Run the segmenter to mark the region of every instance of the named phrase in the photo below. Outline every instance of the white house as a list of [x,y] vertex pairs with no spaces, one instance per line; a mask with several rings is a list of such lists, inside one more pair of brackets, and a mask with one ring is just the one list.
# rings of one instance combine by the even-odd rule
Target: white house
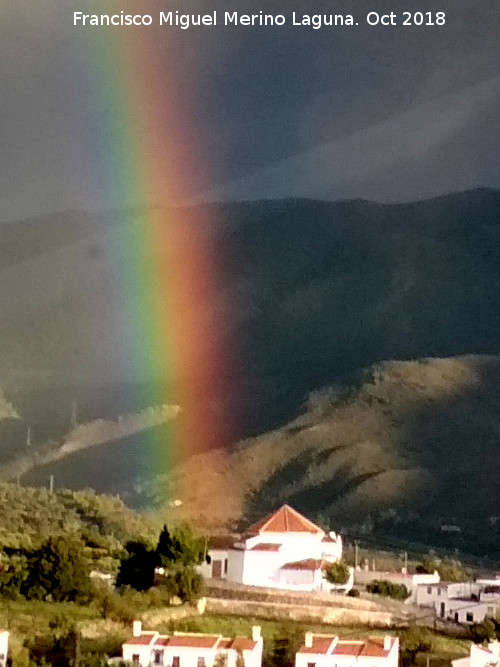
[[433,573],[419,573],[411,574],[404,572],[391,572],[363,570],[357,570],[354,574],[354,581],[355,585],[366,585],[375,580],[385,580],[393,583],[405,585],[411,596],[405,602],[419,604],[417,595],[427,588],[440,582],[440,577],[437,571]]
[[133,627],[133,635],[122,646],[122,659],[144,667],[212,667],[217,664],[227,667],[236,667],[239,654],[243,659],[245,667],[261,667],[263,643],[259,626],[253,626],[252,631],[252,638],[240,637],[226,638],[219,634],[181,633],[176,631],[171,635],[161,635],[155,631],[142,631],[141,621],[135,621]]
[[373,637],[363,640],[340,640],[337,636],[307,632],[304,644],[296,654],[295,667],[398,667],[399,653],[399,639],[391,636]]
[[[330,590],[336,587],[327,583],[323,576],[324,567],[342,558],[342,537],[334,532],[327,533],[288,505],[283,505],[280,509],[248,528],[244,535],[225,549],[216,545],[208,551],[211,562],[207,572],[207,566],[201,571],[206,575],[248,585],[296,590]],[[352,585],[352,581],[345,586],[347,591]]]
[[489,643],[488,646],[484,646],[472,644],[470,650],[470,655],[466,657],[457,659],[451,661],[452,667],[498,667],[500,662],[500,647],[499,642],[496,640]]
[[8,648],[9,632],[5,630],[0,630],[0,667],[5,667],[7,663]]
[[421,606],[429,606],[434,608],[437,616],[443,619],[449,619],[459,623],[468,623],[481,622],[487,617],[494,617],[500,608],[500,590],[498,580],[476,580],[478,581],[441,583],[417,587],[417,604]]

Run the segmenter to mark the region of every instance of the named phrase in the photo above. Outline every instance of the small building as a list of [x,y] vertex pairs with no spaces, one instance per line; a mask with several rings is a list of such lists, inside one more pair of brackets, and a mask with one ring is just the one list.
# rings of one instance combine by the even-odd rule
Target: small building
[[399,653],[399,639],[388,635],[361,640],[342,640],[337,636],[306,632],[304,644],[296,654],[295,667],[398,667]]
[[406,601],[408,603],[418,604],[418,592],[425,587],[439,584],[441,578],[436,570],[434,573],[419,573],[411,574],[403,572],[391,572],[363,570],[357,570],[354,575],[354,585],[366,585],[376,580],[384,580],[392,583],[405,585],[410,594]]
[[500,608],[500,591],[497,580],[477,580],[465,582],[442,582],[418,587],[417,596],[417,604],[434,608],[436,616],[445,620],[451,620],[457,623],[466,624],[481,622],[487,617],[494,617]]
[[469,656],[451,661],[452,667],[498,667],[500,663],[500,643],[496,640],[491,642],[486,646],[472,644],[470,648],[470,652]]
[[[209,563],[200,567],[200,571],[206,576],[222,579],[246,585],[293,590],[313,591],[318,590],[335,590],[335,586],[328,584],[323,576],[324,568],[342,558],[342,537],[334,532],[326,532],[288,505],[284,505],[276,511],[248,528],[240,538],[233,538],[229,544],[213,543],[208,550]],[[345,593],[353,585],[351,580],[344,588]]]
[[262,658],[263,642],[259,626],[252,627],[252,638],[241,637],[227,638],[219,634],[184,633],[175,632],[171,635],[162,635],[155,631],[143,631],[141,621],[134,621],[133,628],[133,634],[122,646],[122,660],[146,667],[212,667],[217,664],[226,667],[238,667],[238,656],[243,660],[245,667],[262,667]]

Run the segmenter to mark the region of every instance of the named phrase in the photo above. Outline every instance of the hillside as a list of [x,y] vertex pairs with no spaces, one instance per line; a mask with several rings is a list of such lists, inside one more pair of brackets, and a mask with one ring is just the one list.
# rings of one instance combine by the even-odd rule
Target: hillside
[[[499,352],[496,332],[500,318],[500,278],[496,267],[500,249],[500,191],[481,189],[415,203],[384,205],[361,200],[337,202],[297,200],[215,204],[187,210],[185,217],[193,220],[192,234],[202,235],[216,252],[213,292],[202,295],[218,324],[207,335],[217,337],[235,363],[220,370],[228,374],[223,394],[218,386],[211,387],[213,404],[239,413],[239,438],[258,433],[289,418],[308,392],[335,381],[346,374],[381,360]],[[146,229],[148,211],[114,211],[102,217],[73,212],[0,226],[0,385],[28,419],[41,421],[43,433],[53,436],[70,414],[72,400],[77,402],[85,421],[145,408],[153,391],[146,385],[164,378],[163,368],[134,370],[126,354],[128,337],[135,327],[126,308],[127,270],[119,259],[127,255],[127,228]],[[163,212],[168,227],[169,211]]]
[[[194,458],[186,471],[178,471],[177,483],[183,503],[177,514],[206,522],[214,528],[224,525],[243,526],[285,501],[317,520],[353,535],[362,536],[365,542],[387,540],[395,544],[439,546],[500,558],[499,541],[500,461],[497,455],[500,443],[500,357],[467,356],[449,359],[427,359],[411,362],[388,362],[376,365],[364,373],[356,383],[311,394],[301,415],[281,428],[257,438],[242,442],[231,452],[212,452]],[[458,526],[452,533],[445,526]]]
[[[222,447],[270,430],[292,419],[307,394],[323,386],[349,384],[352,376],[389,358],[394,360],[499,354],[498,332],[500,321],[500,190],[479,189],[414,203],[385,205],[361,200],[334,202],[296,200],[229,203],[190,208],[186,214],[196,232],[217,251],[212,292],[198,296],[217,325],[205,332],[208,349],[221,347],[227,352],[208,387],[192,387],[203,415],[229,416],[236,428],[213,435]],[[116,422],[121,415],[138,413],[161,402],[155,399],[166,395],[181,408],[178,431],[193,418],[196,402],[186,410],[171,387],[159,386],[169,370],[161,366],[140,369],[126,353],[137,322],[131,322],[126,306],[129,284],[120,257],[133,258],[126,247],[127,230],[137,225],[143,231],[149,212],[138,209],[97,216],[75,212],[0,225],[0,386],[16,412],[0,422],[0,461],[6,463],[25,453],[28,428],[33,449],[64,441],[77,415],[77,423]],[[151,501],[147,483],[163,464],[166,452],[183,448],[168,426],[117,439],[98,450],[81,451],[36,469],[22,483],[46,483],[49,474],[55,474],[57,484],[77,488],[88,486],[118,494],[139,506]],[[403,486],[409,481],[405,458],[396,477]],[[380,472],[364,485],[380,484],[386,477]],[[169,486],[163,486],[162,494],[173,497]],[[367,444],[362,459],[370,459]],[[416,485],[423,477],[414,471]],[[368,428],[363,438],[371,442]]]

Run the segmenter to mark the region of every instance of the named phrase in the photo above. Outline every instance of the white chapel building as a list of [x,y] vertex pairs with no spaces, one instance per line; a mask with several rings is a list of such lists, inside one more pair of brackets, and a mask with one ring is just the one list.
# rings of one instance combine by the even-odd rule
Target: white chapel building
[[342,537],[334,532],[327,533],[288,505],[284,505],[275,512],[248,528],[243,536],[226,544],[215,544],[208,552],[210,562],[201,566],[201,572],[205,577],[222,579],[247,585],[303,591],[328,590],[335,588],[324,579],[323,572],[326,566],[342,558]]

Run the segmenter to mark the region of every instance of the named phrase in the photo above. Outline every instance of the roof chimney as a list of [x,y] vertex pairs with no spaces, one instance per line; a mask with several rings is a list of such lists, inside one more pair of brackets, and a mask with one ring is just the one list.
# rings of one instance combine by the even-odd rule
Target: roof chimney
[[305,635],[305,647],[308,648],[312,648],[313,644],[313,638],[314,636],[312,632],[306,632]]
[[140,637],[142,633],[142,624],[140,620],[134,620],[133,623],[133,637]]
[[261,639],[261,627],[256,625],[252,627],[252,639],[255,643]]
[[383,647],[383,649],[386,651],[390,651],[392,643],[392,639],[391,636],[388,635],[384,636]]

